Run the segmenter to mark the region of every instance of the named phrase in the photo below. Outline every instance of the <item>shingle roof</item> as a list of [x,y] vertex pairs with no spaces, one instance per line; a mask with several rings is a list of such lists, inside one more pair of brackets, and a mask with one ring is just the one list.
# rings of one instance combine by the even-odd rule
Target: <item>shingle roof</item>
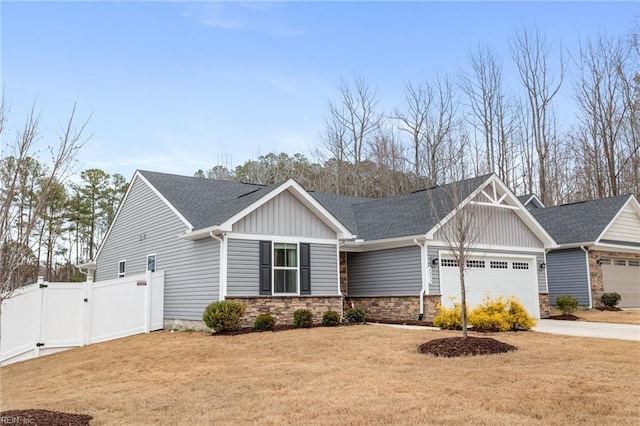
[[[362,239],[369,240],[425,234],[438,222],[454,209],[454,203],[463,200],[489,178],[489,174],[462,181],[412,193],[379,199],[345,196],[335,194],[312,192],[310,194],[353,233]],[[139,171],[192,225],[194,230],[221,224],[279,186],[266,186],[175,175],[148,171]]]
[[596,240],[629,198],[630,194],[620,196],[537,209],[529,210],[533,215],[559,244],[566,244],[588,242],[592,242]]

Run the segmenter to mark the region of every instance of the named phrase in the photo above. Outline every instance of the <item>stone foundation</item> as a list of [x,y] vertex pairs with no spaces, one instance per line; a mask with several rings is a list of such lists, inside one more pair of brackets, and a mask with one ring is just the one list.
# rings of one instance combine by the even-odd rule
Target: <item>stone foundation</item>
[[341,294],[346,295],[348,291],[348,283],[347,260],[347,252],[340,252],[339,256],[339,260],[340,286],[340,290]]
[[600,298],[605,291],[603,281],[602,268],[598,261],[602,258],[610,258],[640,260],[640,254],[605,251],[589,250],[589,267],[591,283],[591,292],[593,307],[597,307],[602,306]]
[[[346,297],[344,307],[345,311],[354,306],[365,310],[365,315],[367,320],[392,320],[396,321],[411,320],[418,320],[420,311],[419,300],[420,302],[420,296],[382,296],[378,297]],[[424,321],[432,321],[437,314],[437,307],[441,300],[441,296],[424,296]]]
[[227,297],[226,300],[231,300],[240,302],[244,304],[246,309],[245,311],[243,327],[252,327],[257,316],[263,313],[269,313],[275,318],[277,324],[293,324],[293,313],[299,309],[307,309],[312,312],[314,323],[321,323],[323,314],[327,311],[332,310],[342,314],[342,296],[309,296],[275,297],[269,296],[267,297]]
[[545,319],[543,318],[547,318],[550,316],[550,312],[549,295],[545,293],[541,293],[540,295],[539,293],[539,300],[540,318]]

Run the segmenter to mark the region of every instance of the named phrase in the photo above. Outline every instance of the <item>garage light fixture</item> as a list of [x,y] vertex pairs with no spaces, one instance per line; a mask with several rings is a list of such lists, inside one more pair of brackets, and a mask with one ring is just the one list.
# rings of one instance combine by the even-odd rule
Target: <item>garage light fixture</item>
[[432,266],[438,266],[439,264],[439,257],[438,259],[437,257],[432,259]]
[[546,263],[541,263],[539,266],[540,269],[543,270],[546,268]]

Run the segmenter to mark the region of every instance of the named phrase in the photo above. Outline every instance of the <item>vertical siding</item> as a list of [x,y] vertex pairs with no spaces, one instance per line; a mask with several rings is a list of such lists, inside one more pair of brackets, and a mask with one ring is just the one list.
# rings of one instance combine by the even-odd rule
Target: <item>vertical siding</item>
[[114,224],[97,260],[96,280],[100,281],[117,278],[118,264],[119,260],[126,260],[126,275],[142,273],[146,270],[146,255],[156,253],[156,269],[165,271],[164,315],[169,319],[201,319],[202,313],[207,304],[218,299],[219,283],[219,243],[212,239],[193,241],[179,239],[178,235],[186,230],[184,223],[166,206],[142,180],[136,179],[132,184],[131,190]]
[[421,249],[416,246],[406,247],[359,253],[348,253],[348,296],[394,296],[413,295],[418,296],[422,287],[421,262]]
[[[478,209],[475,213],[478,217],[478,222],[482,228],[480,237],[477,243],[482,244],[500,245],[507,246],[522,247],[541,248],[545,246],[528,227],[524,224],[513,210],[509,209],[484,206],[473,206]],[[453,220],[445,224],[444,228],[435,233],[434,240],[444,240],[443,236],[450,228]]]
[[586,256],[584,252],[580,249],[566,250],[554,251],[547,254],[547,271],[549,290],[549,301],[551,305],[555,305],[555,300],[558,295],[563,294],[570,294],[577,298],[580,305],[589,306],[589,290],[587,269]]
[[311,294],[319,296],[322,295],[339,295],[338,286],[339,279],[337,257],[337,246],[334,244],[311,244]]
[[259,241],[255,240],[249,240],[229,239],[227,249],[227,296],[259,296]]
[[[234,239],[228,239],[228,254],[227,293],[229,297],[236,296],[259,296],[259,241]],[[311,295],[338,295],[338,278],[337,249],[336,245],[326,244],[313,244],[311,246]]]
[[616,220],[605,234],[602,239],[617,241],[626,241],[640,243],[640,219],[631,206],[632,205],[627,205],[625,209],[620,213]]
[[288,190],[283,192],[234,224],[232,228],[233,232],[269,235],[296,236],[311,238],[322,238],[335,239],[337,234],[333,231],[312,212],[292,195]]
[[[536,266],[538,285],[538,289],[540,293],[547,293],[547,279],[545,275],[545,270],[538,267],[541,263],[544,263],[544,253],[535,253],[523,251],[514,251],[484,250],[471,250],[475,252],[484,253],[489,255],[509,258],[510,255],[523,255],[536,256]],[[432,267],[432,281],[429,287],[429,295],[436,295],[440,294],[440,288],[439,267]],[[438,252],[441,250],[446,250],[448,248],[428,245],[428,261],[430,266],[432,259],[438,257]]]

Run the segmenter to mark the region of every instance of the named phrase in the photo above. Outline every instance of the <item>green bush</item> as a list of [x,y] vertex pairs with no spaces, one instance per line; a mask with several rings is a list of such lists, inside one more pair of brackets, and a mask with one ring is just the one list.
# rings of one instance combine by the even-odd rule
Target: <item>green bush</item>
[[361,308],[352,308],[347,311],[345,315],[345,319],[350,323],[364,323],[365,321],[365,311]]
[[256,318],[254,322],[254,329],[262,331],[273,330],[275,326],[275,318],[269,313],[263,313]]
[[600,299],[601,302],[604,306],[612,308],[616,306],[620,301],[622,296],[618,293],[614,292],[610,292],[608,293],[603,293]]
[[299,328],[310,328],[313,324],[313,316],[312,312],[306,309],[299,309],[294,312],[293,317],[293,323],[294,327]]
[[434,326],[441,328],[439,329],[454,330],[462,330],[462,312],[460,303],[456,303],[453,308],[447,308],[439,304],[438,307],[439,314],[433,319]]
[[572,314],[574,312],[578,309],[578,301],[575,297],[571,295],[564,294],[556,296],[556,306],[561,310],[563,314],[568,315]]
[[341,320],[340,315],[338,312],[331,310],[324,312],[322,319],[322,324],[326,326],[337,326],[340,324]]
[[208,305],[205,309],[203,315],[203,320],[207,326],[217,332],[222,332],[232,330],[236,330],[240,328],[242,321],[242,317],[245,311],[245,307],[242,303],[234,301],[217,301]]

